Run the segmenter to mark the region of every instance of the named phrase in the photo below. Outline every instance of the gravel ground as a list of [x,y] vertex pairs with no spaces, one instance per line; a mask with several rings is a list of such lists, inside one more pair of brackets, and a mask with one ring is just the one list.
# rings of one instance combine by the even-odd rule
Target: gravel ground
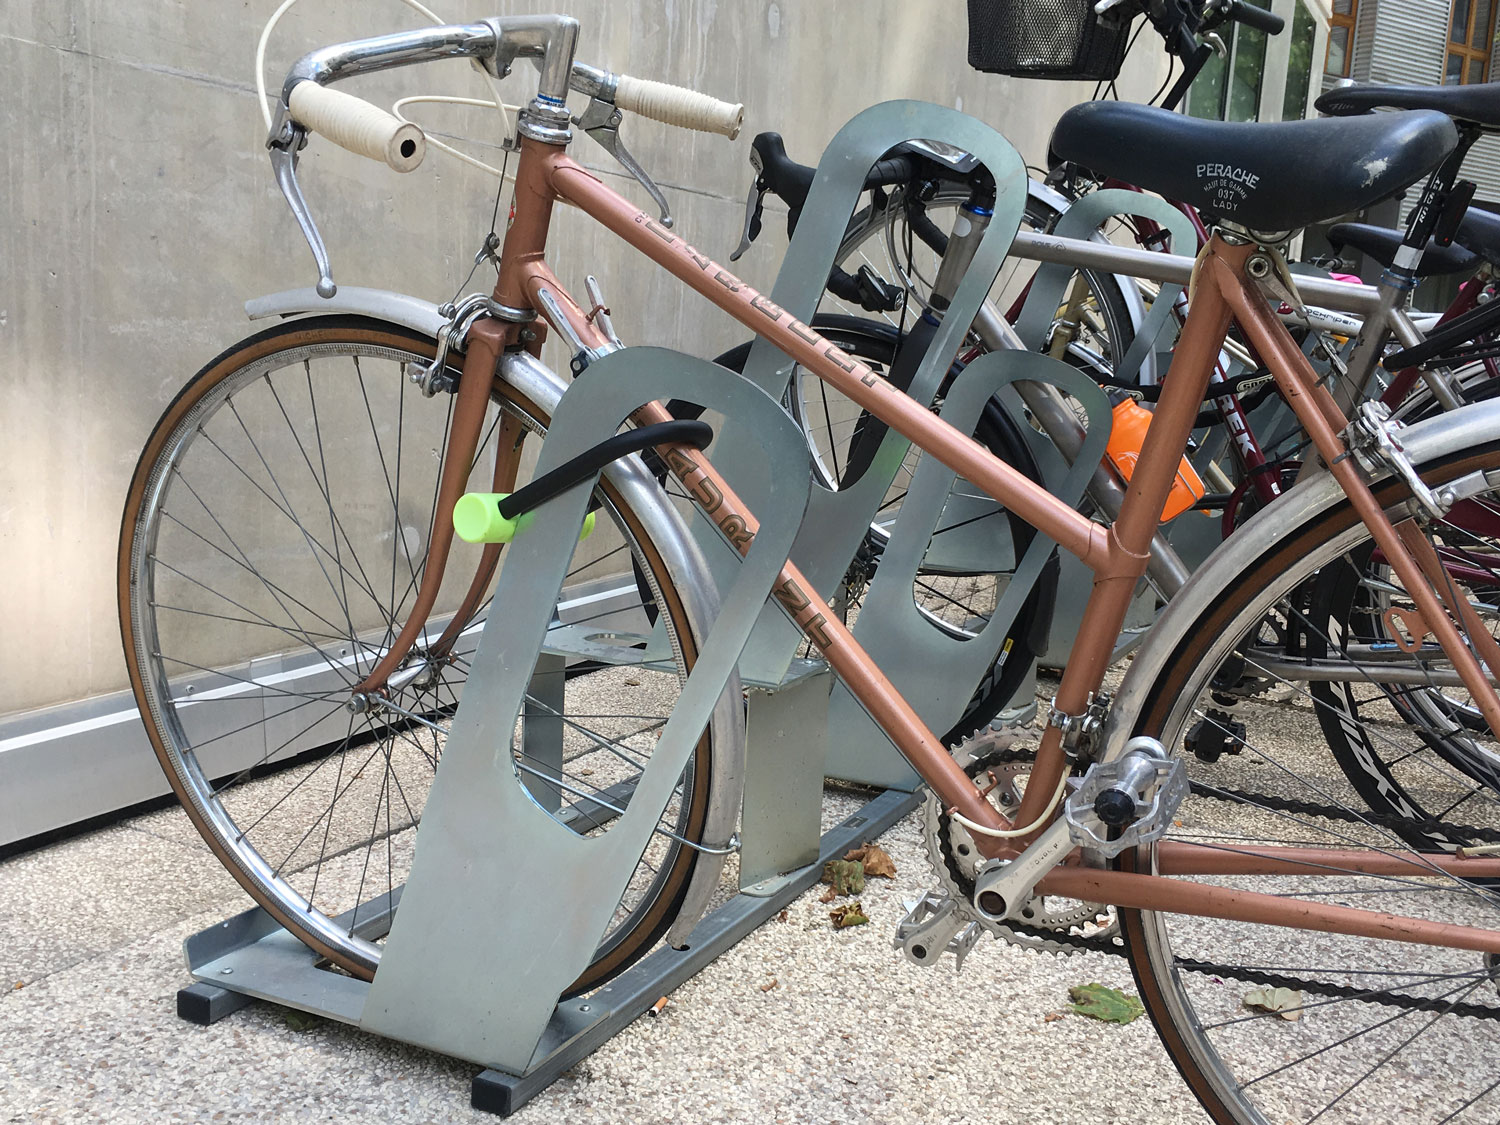
[[[898,869],[894,880],[871,878],[860,900],[871,924],[835,931],[817,886],[673,993],[660,1017],[640,1019],[521,1109],[520,1122],[945,1122],[1173,1123],[1206,1121],[1145,1017],[1123,1027],[1069,1013],[1069,987],[1094,982],[1134,992],[1126,961],[1092,952],[1063,958],[983,939],[957,974],[949,958],[933,970],[913,967],[891,948],[891,936],[909,903],[934,884],[915,814],[882,838]],[[204,1029],[177,1019],[174,993],[189,982],[180,951],[183,938],[243,909],[249,903],[176,808],[138,818],[0,862],[0,1121],[322,1120],[388,1122],[492,1119],[469,1108],[469,1082],[480,1068],[327,1021],[308,1026],[272,1005],[256,1004]],[[1444,1033],[1404,1042],[1420,1021],[1373,1011],[1363,1054],[1344,1057],[1323,1045],[1351,1027],[1321,1000],[1299,1024],[1246,1014],[1240,1003],[1247,987],[1212,971],[1187,978],[1193,1003],[1216,1039],[1278,1088],[1276,1102],[1301,1120],[1304,1093],[1319,1108],[1334,1098],[1340,1122],[1443,1117],[1487,1073],[1472,1060],[1494,1058],[1492,1021],[1446,1020]],[[1255,700],[1239,712],[1263,736],[1253,749],[1189,771],[1215,785],[1353,803],[1303,695]],[[1417,946],[1371,955],[1276,928],[1178,919],[1172,937],[1178,955],[1249,965],[1300,965],[1324,955],[1370,973],[1331,976],[1347,984],[1428,967]],[[1239,805],[1193,797],[1180,806],[1173,835],[1208,842],[1315,837],[1310,843],[1352,842],[1367,830],[1288,823]],[[1475,1002],[1492,994],[1471,953],[1441,962]],[[324,877],[358,899],[367,877],[360,852],[330,864]],[[832,786],[824,792],[824,830],[854,813],[870,794]],[[1456,1112],[1458,1120],[1493,1123],[1500,1094],[1481,1086]],[[1437,897],[1435,918],[1492,927],[1492,920]],[[1339,883],[1332,893],[1353,905],[1382,905]],[[1300,893],[1295,880],[1278,878],[1259,886],[1273,893]],[[721,898],[734,892],[738,865],[727,864]],[[411,845],[405,832],[392,837],[396,862]],[[1423,913],[1405,890],[1393,905]],[[1375,1082],[1361,1076],[1367,1063],[1380,1067]],[[242,799],[262,800],[255,782]],[[1390,722],[1381,739],[1402,733]]]
[[[950,963],[929,971],[908,965],[889,943],[907,901],[930,884],[915,817],[908,817],[882,840],[899,868],[896,880],[872,879],[862,899],[872,924],[835,932],[814,888],[675,993],[661,1017],[639,1020],[521,1110],[517,1121],[744,1122],[1194,1122],[1206,1119],[1180,1082],[1146,1018],[1121,1027],[1066,1014],[1068,986],[1095,981],[1129,990],[1125,962],[1093,954],[1061,958],[983,941],[956,976]],[[202,848],[183,834],[184,818],[176,810],[141,818],[0,863],[0,1020],[0,1121],[320,1120],[365,1121],[492,1120],[468,1108],[468,1082],[478,1068],[328,1023],[295,1031],[281,1010],[259,1003],[205,1029],[175,1018],[174,991],[188,982],[179,951],[182,938],[243,907],[245,899]],[[830,789],[824,807],[831,822],[858,808],[860,797]]]

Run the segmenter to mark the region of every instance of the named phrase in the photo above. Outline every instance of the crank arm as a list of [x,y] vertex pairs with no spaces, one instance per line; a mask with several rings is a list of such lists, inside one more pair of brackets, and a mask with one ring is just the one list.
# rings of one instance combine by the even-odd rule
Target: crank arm
[[989,920],[998,922],[1019,914],[1039,882],[1063,861],[1076,847],[1067,823],[1058,818],[1014,860],[991,860],[981,867],[975,880],[974,905],[980,914]]

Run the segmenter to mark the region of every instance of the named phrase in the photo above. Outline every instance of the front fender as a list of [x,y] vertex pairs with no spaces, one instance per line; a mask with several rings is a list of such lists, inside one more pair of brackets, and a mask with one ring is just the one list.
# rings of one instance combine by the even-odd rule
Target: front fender
[[449,323],[434,303],[408,295],[364,287],[340,286],[334,297],[325,299],[311,287],[287,290],[262,296],[248,301],[245,306],[247,316],[252,320],[313,314],[345,313],[362,315],[392,322],[436,339]]

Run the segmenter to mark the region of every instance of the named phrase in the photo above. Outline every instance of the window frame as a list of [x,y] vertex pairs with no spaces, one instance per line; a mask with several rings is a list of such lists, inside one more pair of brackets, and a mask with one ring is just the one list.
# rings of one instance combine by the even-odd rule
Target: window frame
[[[1347,77],[1351,74],[1357,22],[1359,10],[1359,0],[1349,0],[1350,11],[1346,14],[1338,13],[1331,3],[1328,27],[1328,38],[1325,50],[1324,73],[1340,77]],[[1339,71],[1331,71],[1328,66],[1328,59],[1335,37],[1335,28],[1345,28],[1347,32],[1344,49],[1343,68]],[[1456,4],[1462,0],[1452,0]],[[1452,17],[1450,8],[1450,26]]]
[[[1480,0],[1452,0],[1450,7],[1450,21],[1440,82],[1445,85],[1450,84],[1447,78],[1451,60],[1456,57],[1462,60],[1459,71],[1459,85],[1473,84],[1468,78],[1472,62],[1480,62],[1481,72],[1477,82],[1485,82],[1489,77],[1497,5],[1491,0],[1487,16],[1487,27],[1476,28]],[[1454,36],[1454,27],[1460,4],[1467,6],[1466,24],[1463,30],[1464,38],[1458,41]]]

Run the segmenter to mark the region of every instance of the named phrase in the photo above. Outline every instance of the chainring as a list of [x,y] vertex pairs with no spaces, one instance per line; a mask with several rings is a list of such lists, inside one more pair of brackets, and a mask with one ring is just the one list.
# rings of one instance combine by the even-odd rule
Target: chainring
[[[984,860],[967,829],[952,819],[930,789],[924,796],[924,836],[932,866],[942,889],[955,901],[959,914],[1002,940],[1028,950],[1064,955],[1080,952],[1080,947],[1063,940],[1072,935],[1104,940],[1114,937],[1117,926],[1106,905],[1035,895],[1023,907],[1020,921],[1028,932],[981,917],[972,904],[976,872]],[[988,786],[988,798],[1008,819],[1017,813],[1034,758],[1034,730],[1028,725],[1016,723],[982,730],[954,748],[953,757],[970,777]],[[1057,940],[1042,935],[1047,931],[1058,934]]]

